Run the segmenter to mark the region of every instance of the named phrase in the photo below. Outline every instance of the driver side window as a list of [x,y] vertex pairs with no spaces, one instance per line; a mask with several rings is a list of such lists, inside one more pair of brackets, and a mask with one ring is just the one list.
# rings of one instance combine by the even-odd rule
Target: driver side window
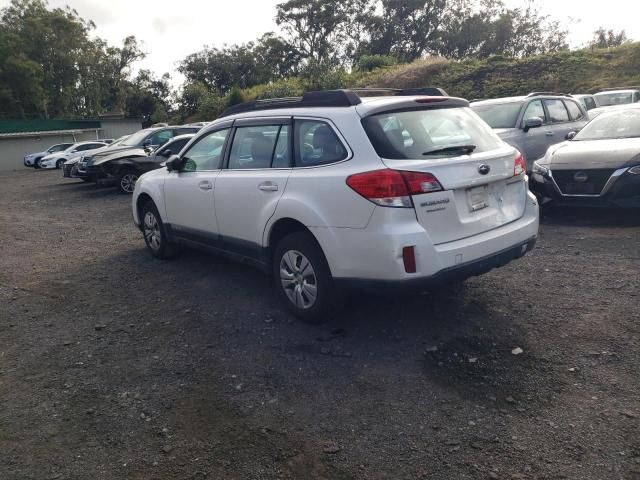
[[523,124],[529,119],[538,117],[542,119],[544,124],[548,123],[547,122],[545,112],[541,100],[535,100],[530,102],[526,108],[523,119]]
[[230,129],[225,129],[212,132],[204,136],[189,148],[183,157],[184,165],[182,171],[186,172],[190,172],[208,170],[216,170],[220,168],[221,164],[221,159],[225,142]]

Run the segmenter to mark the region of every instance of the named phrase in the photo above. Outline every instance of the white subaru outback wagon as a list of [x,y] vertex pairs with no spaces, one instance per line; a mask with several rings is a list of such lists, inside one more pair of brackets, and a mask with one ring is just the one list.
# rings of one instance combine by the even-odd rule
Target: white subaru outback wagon
[[423,289],[438,283],[457,280],[477,275],[521,257],[534,246],[538,231],[538,204],[529,190],[523,157],[517,150],[503,142],[469,107],[467,100],[449,97],[439,88],[414,90],[342,90],[305,93],[302,97],[251,102],[231,107],[198,134],[161,169],[144,174],[136,184],[132,202],[134,220],[143,233],[147,248],[158,258],[172,257],[178,244],[206,247],[271,272],[279,295],[294,314],[306,320],[319,319],[348,288]]

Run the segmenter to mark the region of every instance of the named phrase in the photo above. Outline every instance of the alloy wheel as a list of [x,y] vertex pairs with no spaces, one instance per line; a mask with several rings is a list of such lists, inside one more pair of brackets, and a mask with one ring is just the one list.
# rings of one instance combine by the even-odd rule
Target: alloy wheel
[[120,185],[122,190],[127,193],[133,193],[134,189],[135,189],[135,185],[138,179],[138,175],[131,173],[125,173],[120,180]]
[[161,248],[162,239],[159,222],[153,212],[148,211],[145,214],[143,225],[144,231],[144,236],[146,241],[148,245],[152,250],[157,251]]
[[316,303],[318,284],[316,274],[312,265],[305,255],[298,251],[294,250],[289,250],[284,253],[281,259],[279,268],[281,285],[289,300],[297,307],[305,310],[311,308]]

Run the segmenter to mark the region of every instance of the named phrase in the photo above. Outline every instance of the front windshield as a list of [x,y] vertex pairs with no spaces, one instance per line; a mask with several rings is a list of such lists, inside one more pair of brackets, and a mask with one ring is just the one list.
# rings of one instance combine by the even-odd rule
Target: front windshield
[[625,110],[618,112],[613,112],[600,115],[588,124],[574,137],[573,141],[598,140],[640,137],[640,108],[631,110]]
[[602,93],[595,96],[597,104],[600,106],[606,106],[626,104],[632,103],[633,99],[633,96],[631,92],[619,92],[617,93]]
[[146,130],[141,130],[131,135],[125,139],[119,144],[122,146],[137,146],[141,144],[144,140],[153,130],[145,129]]
[[473,110],[488,124],[493,128],[515,128],[521,107],[521,102],[512,102],[510,103],[476,105],[472,104]]
[[60,144],[50,147],[47,151],[47,152],[52,153],[59,152],[64,150],[68,148],[71,144]]

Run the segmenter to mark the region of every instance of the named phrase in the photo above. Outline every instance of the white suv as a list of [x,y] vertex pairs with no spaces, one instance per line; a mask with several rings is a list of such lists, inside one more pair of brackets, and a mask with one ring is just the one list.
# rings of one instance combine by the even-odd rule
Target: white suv
[[177,244],[200,245],[260,267],[273,274],[277,291],[294,314],[308,320],[319,319],[347,287],[370,288],[425,288],[440,282],[464,279],[503,265],[533,249],[538,231],[538,204],[529,190],[523,157],[517,150],[503,142],[468,106],[467,100],[447,97],[438,89],[384,91],[387,96],[365,97],[362,91],[346,90],[307,93],[303,97],[252,102],[232,107],[200,132],[162,169],[144,174],[136,184],[132,205],[134,218],[152,254],[162,259],[173,255]]

